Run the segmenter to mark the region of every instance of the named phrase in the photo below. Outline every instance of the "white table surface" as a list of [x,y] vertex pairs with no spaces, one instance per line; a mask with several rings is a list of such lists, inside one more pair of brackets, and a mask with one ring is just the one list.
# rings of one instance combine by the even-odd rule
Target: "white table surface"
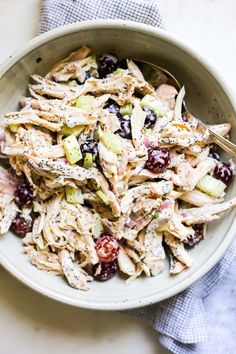
[[[78,309],[52,301],[29,289],[20,283],[0,267],[0,353],[5,354],[49,354],[53,353],[62,354],[68,353],[110,354],[112,349],[112,354],[164,354],[168,352],[159,345],[157,336],[153,329],[143,322],[118,313],[98,312]],[[204,55],[223,73],[233,90],[236,90],[236,67],[235,63],[236,49],[235,32],[236,0],[159,0],[162,13],[167,29]],[[0,0],[0,62],[14,51],[22,47],[26,41],[35,36],[40,6],[40,0]]]

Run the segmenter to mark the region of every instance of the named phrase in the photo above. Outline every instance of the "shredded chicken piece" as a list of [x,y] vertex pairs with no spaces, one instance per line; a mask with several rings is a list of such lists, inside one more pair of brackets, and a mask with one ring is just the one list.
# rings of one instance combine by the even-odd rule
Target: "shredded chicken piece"
[[147,154],[147,150],[144,144],[143,145],[144,138],[144,134],[143,136],[142,129],[143,129],[146,116],[146,114],[141,108],[139,105],[136,105],[133,110],[131,118],[132,138],[133,143],[136,150],[139,151],[141,156]]
[[193,261],[191,257],[187,252],[184,247],[183,243],[168,232],[165,232],[164,235],[164,239],[166,243],[170,248],[173,254],[177,259],[188,267],[190,267],[191,266]]
[[191,191],[181,194],[178,198],[193,205],[201,207],[202,206],[204,206],[208,204],[215,204],[220,202],[224,200],[222,199],[211,197],[204,193],[198,190],[194,189],[195,190]]
[[127,212],[130,207],[131,207],[134,200],[139,197],[143,195],[147,196],[151,195],[155,195],[162,196],[168,193],[172,190],[173,186],[171,182],[163,181],[159,181],[161,182],[152,182],[146,183],[136,187],[129,189],[125,195],[121,200],[121,210],[123,214]]
[[156,235],[153,240],[151,249],[146,254],[143,260],[144,264],[146,265],[147,269],[149,269],[152,276],[156,276],[158,274],[163,270],[164,266],[165,253],[162,244],[163,236],[161,235]]
[[85,58],[80,58],[72,60],[62,63],[56,67],[51,72],[47,74],[47,77],[56,81],[67,81],[70,79],[76,79],[81,83],[85,82],[86,76],[86,72],[91,71],[92,71],[97,74],[97,66],[96,62],[93,57],[94,56],[90,56]]
[[88,170],[76,165],[70,166],[72,165],[67,164],[65,160],[52,161],[50,160],[33,157],[31,158],[30,158],[29,162],[32,166],[33,167],[40,170],[48,171],[54,174],[62,175],[66,178],[71,178],[76,180],[81,181],[88,179],[94,179],[98,176],[99,172],[95,169],[93,168]]
[[220,216],[220,214],[230,209],[235,206],[236,206],[236,198],[233,198],[232,200],[222,203],[204,206],[199,208],[179,209],[178,214],[180,217],[181,221],[187,224],[187,225],[191,225],[201,223],[207,223],[214,220],[218,219]]
[[6,233],[9,229],[13,220],[18,212],[18,208],[14,201],[14,194],[17,187],[17,180],[14,178],[12,178],[11,173],[7,171],[7,170],[0,166],[0,235],[2,235]]
[[182,225],[181,218],[175,213],[174,212],[171,219],[167,224],[166,223],[162,229],[164,232],[164,230],[167,231],[182,241],[187,240],[189,237],[194,236],[194,231],[192,227],[188,227],[183,224]]
[[62,144],[52,145],[52,141],[51,137],[48,137],[48,134],[42,131],[34,129],[32,126],[28,126],[28,129],[20,128],[19,129],[15,136],[16,141],[10,145],[5,144],[4,149],[3,147],[3,152],[9,156],[16,156],[20,155],[20,156],[24,155],[28,157],[33,156],[44,158],[60,158],[65,156],[65,152]]
[[169,221],[173,216],[173,203],[171,203],[170,207],[166,208],[165,208],[159,212],[159,214],[157,218],[152,220],[148,226],[146,231],[146,235],[144,241],[145,250],[146,249],[150,249],[151,246],[154,238],[158,230],[161,226]]
[[176,99],[174,110],[174,118],[177,120],[182,121],[182,107],[183,101],[185,94],[185,89],[183,86],[181,90],[180,90]]
[[120,100],[124,100],[124,97],[131,97],[134,91],[136,85],[136,81],[129,75],[117,75],[114,77],[109,77],[101,80],[93,78],[88,79],[84,85],[82,89],[81,94],[93,93],[94,94],[106,94],[108,93],[112,95],[117,95]]
[[132,76],[133,76],[140,80],[145,81],[144,77],[141,71],[135,63],[131,60],[127,60],[127,65],[130,72]]
[[162,84],[157,88],[156,93],[159,98],[166,103],[168,107],[172,110],[174,109],[175,105],[175,99],[178,94],[178,93],[175,87],[172,86],[167,84]]
[[210,147],[208,146],[206,147],[205,147],[196,155],[198,156],[191,155],[186,152],[186,159],[190,164],[192,167],[196,167],[199,163],[204,161],[208,158],[210,150]]
[[59,256],[63,272],[69,283],[72,287],[81,290],[88,290],[88,287],[87,282],[92,280],[92,277],[87,274],[77,263],[73,262],[71,257],[68,251],[64,250],[59,251]]
[[36,251],[31,245],[31,249],[27,248],[25,250],[29,257],[32,264],[36,266],[38,267],[36,268],[46,271],[48,271],[49,273],[53,273],[58,275],[62,275],[63,273],[62,267],[60,263],[59,258],[57,254],[48,252],[44,253],[45,252]]
[[[9,117],[7,122],[20,123],[28,123],[32,122],[32,124],[44,126],[50,130],[50,127],[58,126],[60,129],[64,124],[71,128],[72,128],[78,125],[88,125],[95,124],[98,118],[100,113],[100,109],[96,108],[97,104],[96,98],[91,106],[95,109],[96,114],[85,112],[87,111],[82,109],[74,106],[70,106],[63,101],[57,99],[53,99],[49,100],[41,99],[23,98],[21,100],[21,104],[26,106],[27,110],[19,112],[15,112],[7,114],[6,117]],[[26,118],[23,122],[24,116],[28,116],[28,122]],[[45,120],[49,120],[46,124]],[[44,120],[41,125],[42,119]]]
[[170,274],[175,275],[181,273],[186,267],[186,265],[179,261],[173,254],[169,248],[168,253],[170,261]]
[[200,179],[206,175],[206,174],[214,169],[216,165],[216,161],[214,159],[208,158],[206,160],[202,161],[198,164],[196,168],[192,168],[190,164],[185,160],[182,160],[176,167],[176,173],[170,178],[175,185],[182,186],[185,190],[190,191],[188,190],[193,190]]
[[32,79],[38,83],[34,85],[29,85],[30,92],[38,95],[35,97],[38,98],[41,96],[50,96],[48,97],[64,100],[68,102],[75,100],[81,93],[81,89],[74,87],[72,87],[66,86],[44,78],[38,75],[34,75],[33,74]]
[[37,113],[33,110],[29,109],[27,111],[15,112],[8,113],[6,116],[9,125],[14,124],[32,124],[37,126],[41,126],[53,132],[55,132],[60,131],[64,123],[60,122],[52,122],[48,120],[48,116],[46,117],[47,119],[40,118]]
[[[68,63],[76,64],[81,62],[81,60],[85,59],[90,52],[91,52],[91,49],[85,46],[81,46],[77,51],[70,53],[70,55],[56,64],[53,68],[46,76],[47,79],[57,79],[59,75],[66,73],[68,68]],[[71,76],[71,70],[73,75],[77,68],[76,66],[75,68],[71,69],[69,73],[69,79]],[[57,80],[59,81],[64,81],[66,80]]]
[[135,266],[134,264],[129,257],[123,248],[121,246],[118,257],[118,262],[120,270],[124,273],[130,276],[134,275],[135,273]]

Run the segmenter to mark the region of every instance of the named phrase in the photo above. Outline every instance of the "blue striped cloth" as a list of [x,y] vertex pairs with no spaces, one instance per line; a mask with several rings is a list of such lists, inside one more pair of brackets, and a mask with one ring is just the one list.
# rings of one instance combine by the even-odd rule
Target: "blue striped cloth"
[[[159,333],[161,343],[172,352],[178,354],[232,354],[236,353],[236,240],[235,240],[221,260],[205,276],[183,292],[167,300],[148,307],[126,311],[126,313],[149,322]],[[59,26],[85,20],[102,18],[107,19],[124,19],[136,21],[163,28],[163,24],[159,11],[158,0],[42,0],[41,17],[39,25],[39,34]]]
[[163,28],[162,19],[159,12],[158,1],[154,0],[42,0],[41,16],[39,26],[39,33],[42,33],[57,27],[60,26],[86,20],[99,19],[119,19],[136,21]]

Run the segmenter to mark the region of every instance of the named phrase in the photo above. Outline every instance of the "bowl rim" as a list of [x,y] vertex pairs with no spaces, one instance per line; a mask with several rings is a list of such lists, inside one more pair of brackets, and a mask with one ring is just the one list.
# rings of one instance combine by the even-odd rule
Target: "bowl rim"
[[[208,61],[203,55],[199,55],[191,46],[184,44],[184,42],[172,34],[168,33],[164,30],[148,25],[132,21],[120,20],[90,20],[59,27],[43,34],[42,34],[26,43],[23,48],[15,52],[0,65],[0,79],[18,61],[35,49],[53,39],[82,30],[102,28],[115,28],[119,29],[124,28],[144,33],[151,36],[158,37],[178,47],[200,63],[216,80],[227,96],[235,111],[236,111],[236,98],[231,94],[231,90],[229,86],[226,82],[222,74],[220,74],[213,64]],[[137,300],[126,300],[126,302],[117,302],[107,304],[96,302],[91,303],[89,301],[71,298],[46,288],[35,280],[29,279],[26,274],[18,270],[7,256],[0,250],[0,264],[8,271],[19,280],[26,285],[40,293],[48,297],[67,304],[82,308],[101,310],[122,310],[142,307],[148,305],[164,300],[179,293],[187,288],[211,269],[223,255],[233,240],[235,235],[236,218],[234,218],[226,233],[225,237],[221,244],[202,266],[191,275],[182,280],[171,288],[153,295],[147,296]]]

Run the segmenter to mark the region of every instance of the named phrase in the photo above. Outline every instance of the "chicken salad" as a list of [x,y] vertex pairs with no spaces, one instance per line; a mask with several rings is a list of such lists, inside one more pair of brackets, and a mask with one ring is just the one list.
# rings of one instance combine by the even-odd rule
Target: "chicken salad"
[[[203,130],[193,116],[189,116],[183,111],[184,86],[179,92],[166,81],[155,87],[146,81],[139,67],[131,60],[120,60],[116,55],[107,53],[96,57],[87,46],[83,46],[54,66],[46,76],[32,75],[33,84],[28,85],[30,96],[21,98],[19,111],[7,113],[1,121],[0,132],[0,156],[9,164],[7,169],[0,165],[0,235],[5,235],[10,230],[22,238],[24,251],[33,265],[42,270],[65,277],[72,288],[89,290],[88,282],[95,280],[103,281],[111,279],[119,270],[127,276],[129,282],[142,275],[156,276],[163,270],[166,256],[170,262],[170,274],[177,274],[190,267],[193,261],[190,249],[206,237],[208,223],[219,218],[222,213],[236,206],[236,198],[224,202],[225,191],[234,176],[234,164],[231,160],[227,163],[222,162],[212,143],[208,130]],[[231,128],[230,122],[210,127],[221,135],[227,138]]]

